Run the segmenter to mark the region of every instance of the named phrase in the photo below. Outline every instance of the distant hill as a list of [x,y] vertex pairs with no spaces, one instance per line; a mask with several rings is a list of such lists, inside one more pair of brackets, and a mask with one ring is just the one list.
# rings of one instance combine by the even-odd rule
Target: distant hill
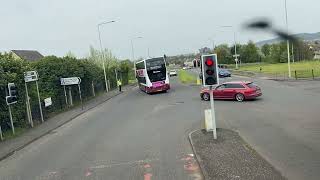
[[[305,40],[309,41],[320,40],[320,32],[316,33],[306,33],[294,34],[293,36],[299,39]],[[264,45],[265,44],[272,44],[281,42],[281,39],[279,38],[273,38],[275,39],[271,39],[262,41],[256,43],[256,45],[260,47]]]

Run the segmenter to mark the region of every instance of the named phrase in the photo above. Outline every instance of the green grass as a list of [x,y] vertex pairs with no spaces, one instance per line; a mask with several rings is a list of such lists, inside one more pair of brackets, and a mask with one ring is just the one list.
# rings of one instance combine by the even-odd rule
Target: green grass
[[[316,77],[320,77],[320,61],[305,61],[301,62],[291,63],[291,69],[292,77],[294,77],[296,70],[298,78],[305,78],[312,77],[312,70],[313,68],[315,78]],[[288,72],[288,67],[287,63],[281,63],[277,64],[260,64],[242,65],[238,70],[256,72],[260,72],[260,67],[262,68],[261,73],[273,75],[278,74],[287,74]]]
[[178,73],[179,79],[182,83],[187,84],[192,84],[197,83],[197,76],[189,73],[188,72],[184,70],[180,70]]
[[25,128],[15,127],[15,134],[14,136],[11,129],[4,132],[3,133],[4,140],[6,140],[14,138],[19,136],[24,133],[27,129]]

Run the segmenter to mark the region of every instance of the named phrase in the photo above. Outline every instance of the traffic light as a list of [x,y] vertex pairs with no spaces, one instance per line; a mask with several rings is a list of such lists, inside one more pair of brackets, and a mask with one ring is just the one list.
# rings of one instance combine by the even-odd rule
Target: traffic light
[[211,86],[219,84],[218,71],[218,67],[217,56],[216,54],[212,54],[210,55],[202,55],[201,60],[202,58],[202,64],[203,82],[203,86]]
[[8,106],[9,105],[17,103],[17,96],[18,94],[16,85],[13,83],[8,83],[8,86],[9,96],[6,96],[6,101]]
[[17,94],[17,88],[15,84],[13,83],[8,83],[9,96],[17,96],[18,92]]
[[6,96],[6,101],[7,105],[9,105],[17,103],[17,97],[15,96]]

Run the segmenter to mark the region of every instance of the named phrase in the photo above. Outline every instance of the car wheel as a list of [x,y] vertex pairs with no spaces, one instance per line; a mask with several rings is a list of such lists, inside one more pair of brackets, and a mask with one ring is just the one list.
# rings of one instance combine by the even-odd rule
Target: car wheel
[[235,95],[235,99],[239,102],[245,101],[244,100],[245,98],[243,94],[239,93]]
[[206,101],[209,101],[210,99],[210,95],[208,93],[204,93],[202,96],[202,99]]

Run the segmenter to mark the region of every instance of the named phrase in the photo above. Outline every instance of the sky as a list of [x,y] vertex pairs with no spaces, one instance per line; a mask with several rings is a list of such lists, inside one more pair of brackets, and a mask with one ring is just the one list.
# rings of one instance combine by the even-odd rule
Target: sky
[[[117,22],[101,26],[101,36],[103,48],[108,48],[120,59],[132,58],[131,40],[133,39],[134,53],[134,58],[147,57],[149,48],[149,55],[153,57],[165,55],[173,55],[197,52],[199,48],[206,46],[211,48],[215,44],[227,43],[231,45],[233,41],[233,32],[236,32],[236,42],[245,43],[249,40],[258,41],[275,37],[265,32],[254,32],[243,28],[243,24],[255,18],[265,17],[271,20],[276,27],[286,29],[284,0],[2,0],[0,8],[0,52],[15,49],[37,50],[44,55],[64,56],[69,51],[80,57],[88,57],[90,45],[99,50],[99,44],[97,24],[106,21],[113,20]],[[319,14],[320,0],[287,0],[290,33],[312,33],[320,31]],[[227,29],[220,26],[233,26]],[[137,39],[140,36],[144,38]]]

